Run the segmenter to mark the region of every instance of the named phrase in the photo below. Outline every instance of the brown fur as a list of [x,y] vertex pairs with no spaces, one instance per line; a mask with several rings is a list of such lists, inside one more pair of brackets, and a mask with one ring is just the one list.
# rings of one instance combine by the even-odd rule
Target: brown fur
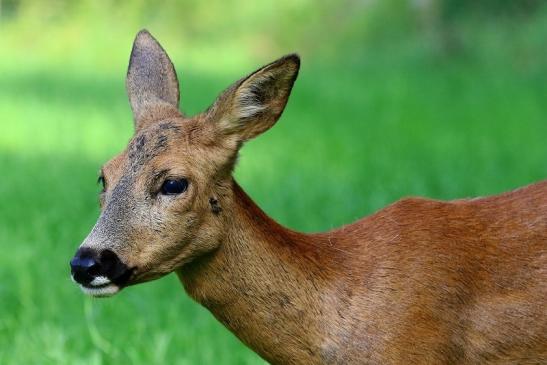
[[[175,271],[189,294],[208,309],[241,340],[267,360],[277,364],[534,364],[547,363],[547,181],[494,197],[446,202],[417,198],[404,199],[362,220],[329,232],[307,235],[281,227],[261,211],[230,176],[241,143],[271,128],[282,112],[298,72],[299,60],[293,54],[264,67],[228,88],[206,112],[190,119],[177,112],[178,86],[171,62],[159,44],[146,32],[140,32],[135,42],[128,74],[128,91],[135,117],[136,133],[126,150],[103,167],[106,189],[101,198],[102,214],[83,246],[114,251],[134,271],[129,284],[150,280]],[[166,178],[188,178],[189,189],[179,196],[163,196],[157,191]]]

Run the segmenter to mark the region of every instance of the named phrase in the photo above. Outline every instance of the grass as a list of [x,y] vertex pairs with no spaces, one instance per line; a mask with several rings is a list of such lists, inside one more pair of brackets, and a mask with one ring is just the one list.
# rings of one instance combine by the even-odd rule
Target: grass
[[[428,56],[416,46],[412,52],[394,56],[386,49],[367,55],[304,58],[302,71],[284,115],[271,131],[245,146],[236,173],[237,179],[266,212],[289,227],[305,231],[325,230],[356,220],[406,195],[418,195],[447,199],[500,193],[547,177],[547,69],[543,63],[523,68],[511,61],[511,52],[486,61],[472,53],[464,57],[445,58]],[[124,147],[132,132],[131,117],[123,86],[124,64],[117,63],[98,70],[65,67],[61,59],[56,64],[35,62],[23,66],[4,57],[0,69],[0,167],[3,174],[0,184],[0,364],[259,364],[263,362],[218,323],[207,311],[189,299],[173,275],[123,291],[120,295],[104,301],[85,298],[68,277],[68,261],[93,224],[98,214],[96,177],[101,164]],[[184,66],[176,56],[174,60],[182,72],[182,107],[191,114],[205,108],[224,87],[252,69],[238,67],[223,71],[222,65],[204,66],[193,62]]]

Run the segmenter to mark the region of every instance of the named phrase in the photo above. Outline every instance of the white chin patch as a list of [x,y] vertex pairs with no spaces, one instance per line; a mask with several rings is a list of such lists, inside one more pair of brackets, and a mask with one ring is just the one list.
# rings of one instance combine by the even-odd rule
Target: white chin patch
[[117,285],[113,284],[108,284],[110,285],[93,288],[95,287],[87,287],[80,285],[81,290],[86,294],[95,297],[106,297],[111,296],[117,293],[120,289]]
[[107,277],[103,276],[99,276],[92,279],[94,280],[90,282],[90,286],[102,286],[108,284],[112,283],[111,282]]

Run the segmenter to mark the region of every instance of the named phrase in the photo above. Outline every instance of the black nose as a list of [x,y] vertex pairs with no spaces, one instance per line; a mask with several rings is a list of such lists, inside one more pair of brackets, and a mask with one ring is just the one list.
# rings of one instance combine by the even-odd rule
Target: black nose
[[88,248],[80,248],[76,253],[74,257],[70,262],[71,272],[74,280],[80,284],[87,286],[98,276],[104,276],[116,284],[121,285],[128,279],[130,272],[125,264],[123,264],[116,254],[109,250],[104,250],[99,254],[95,251]]
[[99,275],[100,270],[100,266],[97,259],[95,252],[89,249],[82,248],[77,251],[75,256],[70,262],[71,272],[74,279],[77,282],[84,285],[88,285],[95,277]]

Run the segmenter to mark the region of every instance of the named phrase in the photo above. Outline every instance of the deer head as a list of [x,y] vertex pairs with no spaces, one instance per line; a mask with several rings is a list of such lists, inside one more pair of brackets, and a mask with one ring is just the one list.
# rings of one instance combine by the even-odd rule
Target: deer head
[[113,295],[125,286],[155,279],[167,274],[222,245],[225,224],[231,219],[230,213],[233,203],[232,172],[239,150],[244,142],[269,129],[279,118],[286,104],[299,69],[298,55],[289,55],[261,68],[235,83],[221,94],[208,110],[194,117],[186,117],[179,110],[179,86],[175,69],[161,45],[144,29],[136,36],[131,54],[127,76],[126,85],[135,123],[135,133],[125,150],[102,166],[99,182],[104,186],[100,196],[101,213],[96,224],[79,248],[71,262],[72,276],[85,293],[95,296]]

